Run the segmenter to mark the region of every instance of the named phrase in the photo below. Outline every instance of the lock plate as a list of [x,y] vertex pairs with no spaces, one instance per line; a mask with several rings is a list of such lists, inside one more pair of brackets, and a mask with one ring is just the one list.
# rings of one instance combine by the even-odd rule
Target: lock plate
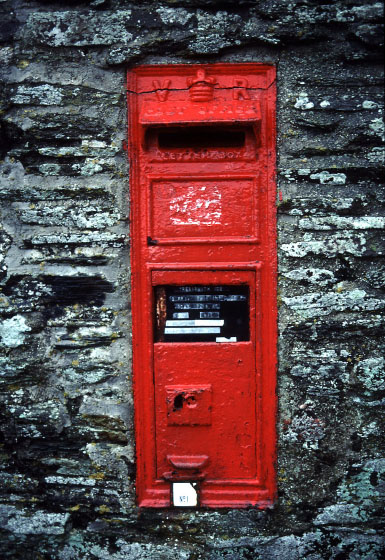
[[173,426],[184,426],[211,425],[212,397],[212,389],[211,385],[202,385],[198,386],[166,386],[167,418],[167,424]]

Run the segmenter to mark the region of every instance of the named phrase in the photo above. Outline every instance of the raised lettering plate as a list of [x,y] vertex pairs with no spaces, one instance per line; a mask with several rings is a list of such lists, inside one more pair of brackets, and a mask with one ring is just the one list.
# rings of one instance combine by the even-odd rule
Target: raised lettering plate
[[214,243],[228,239],[233,241],[254,242],[258,239],[259,224],[256,179],[245,177],[221,178],[192,178],[165,179],[153,180],[150,183],[149,201],[150,225],[149,237],[159,243],[195,242],[200,239],[209,238],[209,243]]

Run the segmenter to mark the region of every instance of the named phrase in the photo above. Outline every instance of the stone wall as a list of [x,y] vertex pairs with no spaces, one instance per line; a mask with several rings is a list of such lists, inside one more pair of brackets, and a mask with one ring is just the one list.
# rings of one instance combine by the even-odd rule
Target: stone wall
[[[1,558],[9,559],[148,559],[373,560],[381,558],[385,459],[380,455],[384,396],[384,190],[382,182],[384,127],[380,114],[383,100],[381,55],[383,3],[370,0],[244,0],[74,1],[0,0],[1,119],[0,328],[1,440],[0,493]],[[123,143],[126,136],[125,69],[137,63],[273,62],[278,72],[278,177],[279,333],[278,498],[272,510],[139,510],[135,505],[135,463],[131,385],[128,190],[128,165]]]

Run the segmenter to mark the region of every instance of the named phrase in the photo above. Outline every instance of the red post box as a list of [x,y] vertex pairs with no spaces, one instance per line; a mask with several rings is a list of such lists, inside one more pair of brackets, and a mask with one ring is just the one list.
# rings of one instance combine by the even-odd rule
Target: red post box
[[129,147],[131,169],[132,302],[138,505],[145,507],[190,506],[217,507],[265,507],[273,502],[275,491],[275,375],[276,353],[275,155],[275,71],[272,66],[253,64],[201,65],[140,66],[128,73]]

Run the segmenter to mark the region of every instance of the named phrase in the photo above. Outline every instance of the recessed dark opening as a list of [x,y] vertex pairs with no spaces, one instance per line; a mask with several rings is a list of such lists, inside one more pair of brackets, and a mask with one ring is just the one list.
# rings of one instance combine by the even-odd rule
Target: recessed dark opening
[[[249,287],[244,285],[185,285],[177,286],[155,286],[155,329],[154,336],[155,342],[240,342],[250,340],[249,319],[249,304],[250,298]],[[190,402],[191,407],[194,402]],[[178,406],[174,402],[174,407]]]
[[178,410],[183,408],[184,399],[184,395],[182,394],[180,394],[176,396],[174,400],[174,409]]
[[245,146],[245,131],[232,129],[224,126],[214,127],[194,126],[184,128],[178,127],[174,127],[163,130],[159,130],[158,135],[158,144],[160,148],[170,149],[171,148],[193,148],[197,149],[202,148],[239,148]]

